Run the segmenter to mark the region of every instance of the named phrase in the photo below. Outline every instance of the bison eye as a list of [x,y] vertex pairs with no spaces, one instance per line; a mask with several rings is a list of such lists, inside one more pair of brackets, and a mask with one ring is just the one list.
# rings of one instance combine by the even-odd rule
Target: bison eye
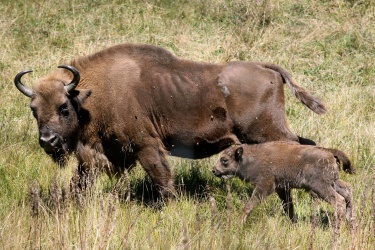
[[63,105],[60,109],[60,114],[63,116],[68,116],[69,114],[69,110],[67,106],[68,105]]
[[222,158],[220,159],[221,163],[225,166],[228,165],[228,161],[229,163],[228,159],[224,158]]

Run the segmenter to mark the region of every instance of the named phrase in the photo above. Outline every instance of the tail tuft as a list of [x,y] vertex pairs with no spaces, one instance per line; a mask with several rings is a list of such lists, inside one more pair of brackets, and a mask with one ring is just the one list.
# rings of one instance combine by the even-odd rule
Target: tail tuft
[[356,169],[355,168],[351,163],[351,162],[348,157],[343,151],[335,149],[326,149],[329,151],[333,154],[340,164],[341,161],[343,168],[343,170],[346,172],[350,174],[354,174],[356,173]]
[[304,89],[294,83],[290,83],[287,79],[288,85],[292,88],[295,95],[303,104],[313,111],[318,114],[323,114],[327,111],[325,106],[322,101],[318,98],[312,95]]

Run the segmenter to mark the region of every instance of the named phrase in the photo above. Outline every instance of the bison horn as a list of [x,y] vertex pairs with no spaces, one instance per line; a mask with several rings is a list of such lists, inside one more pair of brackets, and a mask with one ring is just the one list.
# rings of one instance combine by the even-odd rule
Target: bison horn
[[78,84],[80,80],[80,74],[78,70],[74,67],[72,66],[62,65],[61,65],[57,67],[60,68],[64,68],[68,70],[73,74],[73,78],[71,82],[67,85],[66,84],[65,89],[68,93],[69,92],[75,89]]
[[26,96],[30,98],[31,98],[33,94],[33,90],[32,89],[25,86],[21,81],[22,76],[28,73],[32,72],[32,70],[26,70],[19,72],[15,77],[14,82],[18,90]]

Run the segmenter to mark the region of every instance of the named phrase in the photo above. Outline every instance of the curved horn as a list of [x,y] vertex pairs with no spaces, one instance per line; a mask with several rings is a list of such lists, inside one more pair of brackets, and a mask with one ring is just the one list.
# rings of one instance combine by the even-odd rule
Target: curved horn
[[22,76],[28,73],[32,72],[32,70],[26,70],[19,72],[16,76],[15,75],[14,82],[18,90],[26,96],[30,98],[31,98],[33,94],[33,90],[32,89],[25,86],[21,81]]
[[73,74],[73,78],[71,82],[67,85],[64,87],[67,92],[69,92],[75,89],[78,84],[80,80],[80,74],[76,68],[72,66],[62,65],[61,65],[57,67],[60,68],[64,68],[68,70]]

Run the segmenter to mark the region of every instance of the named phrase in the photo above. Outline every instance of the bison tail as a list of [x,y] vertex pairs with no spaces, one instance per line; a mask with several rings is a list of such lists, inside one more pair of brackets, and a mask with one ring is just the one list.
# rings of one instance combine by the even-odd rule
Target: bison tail
[[356,171],[354,166],[351,163],[351,162],[348,157],[343,151],[335,149],[326,149],[331,152],[338,161],[339,163],[341,162],[343,166],[343,170],[348,173],[353,174],[355,174]]
[[288,85],[291,89],[294,95],[306,106],[314,112],[318,114],[323,114],[326,112],[326,108],[323,103],[320,99],[312,95],[306,90],[300,86],[295,82],[287,71],[283,68],[275,64],[263,63],[263,67],[271,69],[280,73],[285,83],[289,84]]

